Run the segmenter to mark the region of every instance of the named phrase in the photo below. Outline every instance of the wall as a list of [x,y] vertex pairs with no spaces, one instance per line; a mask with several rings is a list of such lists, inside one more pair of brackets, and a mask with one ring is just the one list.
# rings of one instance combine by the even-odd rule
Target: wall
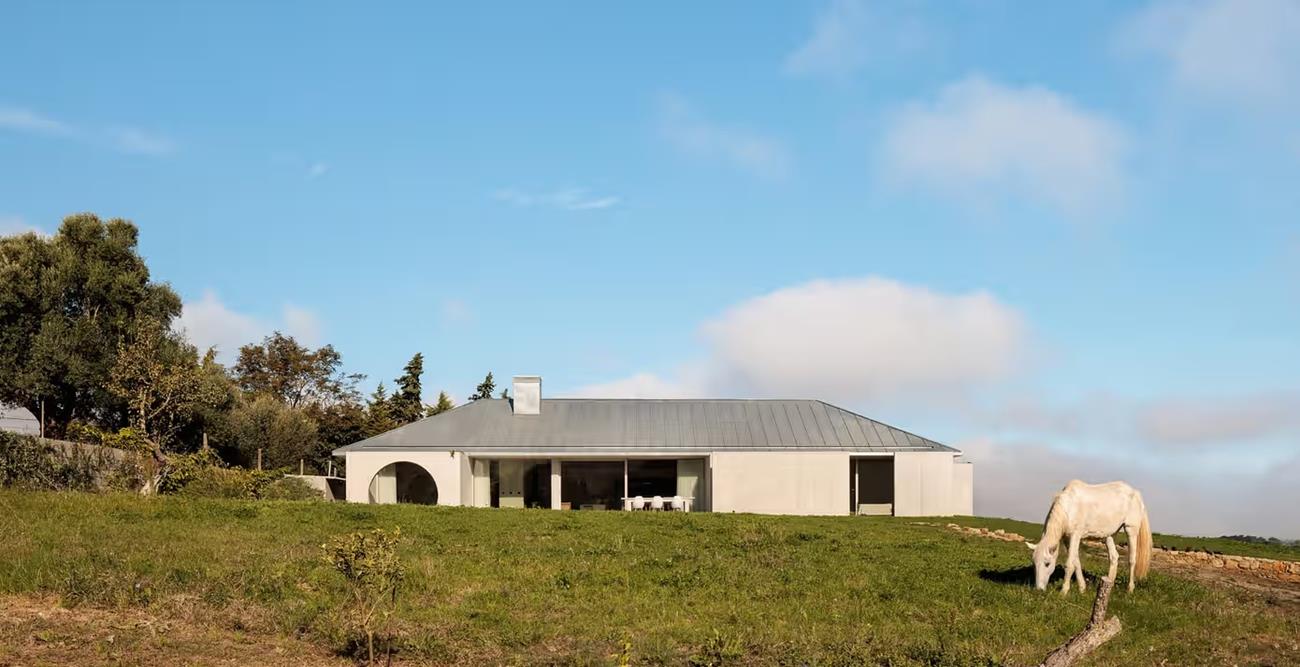
[[940,452],[899,452],[894,455],[894,516],[945,516],[953,514],[952,487],[954,478],[952,453]]
[[438,489],[438,501],[440,505],[461,505],[462,491],[461,483],[463,454],[456,452],[435,451],[431,452],[346,452],[346,485],[348,502],[368,503],[368,493],[371,480],[380,469],[393,462],[406,461],[420,465],[433,477]]
[[849,456],[847,452],[715,452],[711,458],[711,483],[709,487],[713,512],[746,512],[774,514],[819,515],[846,515],[849,508]]
[[950,513],[954,515],[969,516],[973,515],[973,463],[954,461],[952,465],[953,479],[950,491]]

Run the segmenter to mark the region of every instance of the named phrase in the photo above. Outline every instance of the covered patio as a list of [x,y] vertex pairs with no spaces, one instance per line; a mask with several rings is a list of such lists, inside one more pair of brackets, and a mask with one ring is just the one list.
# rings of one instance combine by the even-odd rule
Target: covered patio
[[588,510],[676,509],[683,511],[707,508],[705,481],[708,460],[702,458],[509,458],[472,460],[475,506]]

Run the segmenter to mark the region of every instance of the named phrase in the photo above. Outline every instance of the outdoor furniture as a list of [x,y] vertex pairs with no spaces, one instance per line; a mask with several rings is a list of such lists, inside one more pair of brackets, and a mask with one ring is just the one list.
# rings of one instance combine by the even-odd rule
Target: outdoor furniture
[[674,511],[686,511],[686,501],[680,496],[674,496],[671,500],[671,509]]
[[[682,496],[660,497],[662,505],[656,508],[653,499],[641,496],[622,497],[623,510],[630,511],[668,510],[690,512],[695,499],[690,496]],[[680,504],[675,503],[680,499]]]
[[646,500],[641,496],[637,496],[631,499],[630,509],[634,511],[642,510],[646,509]]
[[662,511],[664,508],[664,499],[660,496],[657,495],[652,498],[650,505],[650,509],[654,511]]

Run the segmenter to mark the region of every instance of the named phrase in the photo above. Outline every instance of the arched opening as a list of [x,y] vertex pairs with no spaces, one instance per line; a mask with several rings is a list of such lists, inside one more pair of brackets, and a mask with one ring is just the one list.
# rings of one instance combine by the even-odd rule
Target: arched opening
[[389,464],[378,471],[372,479],[369,486],[369,503],[404,503],[436,505],[438,500],[438,489],[433,477],[419,464],[402,461]]

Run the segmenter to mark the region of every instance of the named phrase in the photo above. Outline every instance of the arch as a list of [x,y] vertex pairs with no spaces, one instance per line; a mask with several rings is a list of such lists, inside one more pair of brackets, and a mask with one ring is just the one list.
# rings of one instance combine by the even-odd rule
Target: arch
[[368,497],[370,503],[405,503],[431,505],[438,505],[438,487],[431,473],[421,465],[407,461],[398,461],[385,465],[370,480]]

